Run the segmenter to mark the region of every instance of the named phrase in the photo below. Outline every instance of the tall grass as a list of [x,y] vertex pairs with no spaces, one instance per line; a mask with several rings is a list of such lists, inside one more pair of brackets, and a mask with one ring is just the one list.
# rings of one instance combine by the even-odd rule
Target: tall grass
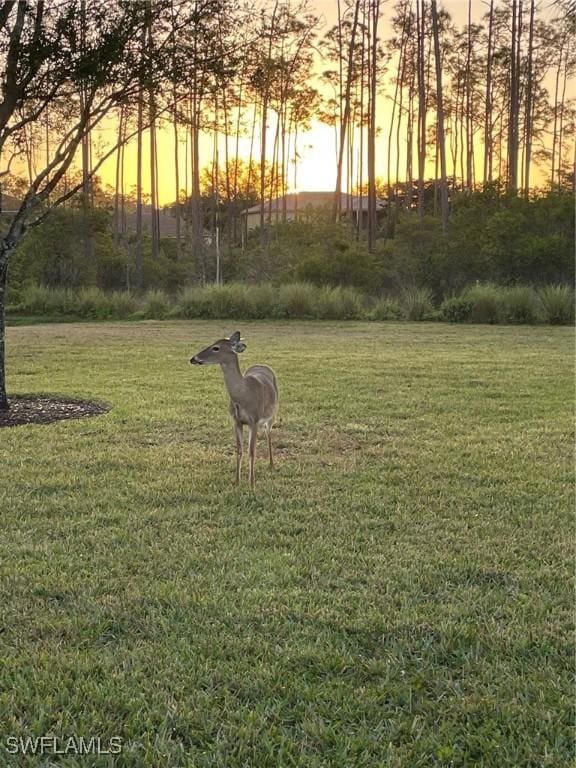
[[150,290],[144,295],[142,303],[142,312],[144,317],[151,319],[163,319],[169,314],[171,301],[164,291],[158,290]]
[[314,305],[314,316],[319,319],[345,320],[352,319],[360,319],[365,316],[364,302],[364,298],[362,294],[354,288],[344,287],[330,287],[326,286],[316,290]]
[[175,306],[171,314],[177,317],[219,319],[235,318],[250,319],[256,315],[254,298],[251,294],[250,286],[239,284],[232,283],[225,285],[212,285],[201,287],[186,288],[177,298]]
[[535,324],[540,320],[539,304],[537,295],[533,288],[529,286],[517,285],[505,289],[503,293],[503,316],[504,322],[514,324]]
[[403,318],[403,314],[402,309],[398,300],[390,298],[381,298],[373,306],[369,313],[369,319],[378,321],[395,320],[399,320]]
[[96,320],[119,319],[162,319],[166,317],[193,319],[259,319],[394,320],[405,319],[415,321],[440,319],[451,322],[531,324],[542,322],[553,324],[569,324],[574,322],[574,293],[571,287],[564,285],[549,285],[537,291],[528,286],[503,287],[491,284],[479,284],[466,288],[460,295],[446,298],[438,311],[434,309],[431,292],[425,288],[411,288],[404,291],[399,298],[383,297],[375,301],[365,296],[355,288],[320,286],[302,282],[276,286],[270,283],[254,284],[231,283],[227,284],[187,287],[173,298],[161,290],[152,290],[140,296],[120,291],[108,293],[94,287],[77,290],[31,285],[19,291],[19,304],[10,308],[12,314],[54,317],[69,317]]
[[400,298],[400,303],[402,311],[405,317],[410,320],[417,321],[432,319],[434,312],[434,308],[431,291],[426,288],[411,287],[403,291]]
[[248,305],[249,305],[250,319],[265,319],[274,318],[278,312],[278,304],[277,289],[269,283],[253,284],[243,287],[247,289]]
[[36,315],[68,315],[74,313],[75,296],[71,290],[64,288],[52,288],[40,285],[30,285],[20,291],[20,301],[16,308],[18,312]]
[[109,295],[109,297],[113,313],[113,317],[120,319],[126,319],[138,311],[140,304],[138,299],[132,294],[127,291],[115,291]]
[[501,322],[504,317],[504,293],[502,288],[493,284],[488,283],[486,284],[477,284],[466,289],[463,293],[463,295],[470,305],[470,313],[469,318],[471,322],[476,323],[495,324]]
[[464,296],[450,296],[443,301],[440,307],[440,318],[444,321],[455,323],[469,322],[472,310],[472,301]]
[[278,296],[278,312],[279,316],[289,319],[313,319],[316,315],[314,310],[317,290],[313,285],[306,283],[295,283],[280,286]]
[[14,309],[19,313],[24,314],[54,316],[70,316],[88,319],[122,319],[132,315],[141,308],[141,301],[128,292],[117,291],[110,293],[106,293],[96,287],[84,288],[76,290],[65,288],[36,285],[30,285],[20,291],[20,302]]
[[99,320],[104,319],[109,319],[113,317],[114,306],[109,295],[97,288],[93,287],[80,289],[74,298],[73,303],[73,312],[83,318]]
[[540,289],[538,293],[542,319],[545,323],[557,325],[572,324],[575,318],[574,293],[573,289],[567,285],[549,285]]

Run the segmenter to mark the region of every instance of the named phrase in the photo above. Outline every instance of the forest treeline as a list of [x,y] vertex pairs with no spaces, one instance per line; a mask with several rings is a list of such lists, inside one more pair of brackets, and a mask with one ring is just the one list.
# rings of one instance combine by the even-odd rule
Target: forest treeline
[[[409,286],[429,288],[438,300],[477,282],[494,282],[504,285],[566,283],[574,282],[574,201],[571,193],[558,191],[533,199],[501,196],[495,188],[483,191],[455,194],[452,200],[451,224],[448,233],[443,232],[440,218],[433,214],[433,202],[421,220],[414,212],[396,211],[390,236],[378,238],[372,251],[349,222],[333,223],[329,209],[314,211],[303,220],[280,222],[271,227],[266,245],[261,245],[259,230],[249,233],[245,241],[223,249],[220,268],[225,281],[287,283],[302,280],[316,285],[353,286],[373,295],[397,296]],[[21,292],[29,284],[74,288],[95,286],[105,290],[131,290],[136,267],[133,247],[134,233],[126,246],[115,242],[112,225],[113,211],[111,200],[108,207],[93,209],[87,218],[81,207],[59,209],[24,239],[14,255],[11,268],[10,303],[18,303]],[[199,281],[195,262],[178,256],[176,238],[161,240],[158,257],[153,257],[149,232],[142,235],[144,285],[174,294],[183,286],[216,282],[216,263],[212,260],[205,265],[205,281]],[[87,260],[81,244],[88,227],[93,257]]]

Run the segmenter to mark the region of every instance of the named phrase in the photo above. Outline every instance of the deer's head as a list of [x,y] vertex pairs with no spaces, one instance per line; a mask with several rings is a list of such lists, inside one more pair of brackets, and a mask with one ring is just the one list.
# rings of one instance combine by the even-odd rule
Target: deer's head
[[218,340],[195,355],[190,359],[190,363],[194,365],[213,364],[225,364],[232,361],[237,355],[246,349],[246,344],[241,339],[241,334],[237,330],[230,338]]

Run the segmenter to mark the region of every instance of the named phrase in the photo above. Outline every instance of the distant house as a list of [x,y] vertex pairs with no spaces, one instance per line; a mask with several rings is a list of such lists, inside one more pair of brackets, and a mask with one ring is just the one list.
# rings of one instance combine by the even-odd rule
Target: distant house
[[[160,238],[176,238],[177,234],[177,225],[176,218],[173,214],[170,208],[165,208],[155,209],[149,205],[142,205],[142,228],[143,232],[151,232],[152,228],[152,220],[154,211],[156,210],[158,217],[160,233]],[[126,228],[129,233],[136,232],[137,215],[135,211],[126,215]],[[182,231],[185,229],[182,223]]]
[[[290,221],[306,219],[315,211],[322,209],[330,209],[334,200],[334,193],[322,191],[304,191],[279,197],[265,203],[265,220],[274,223],[284,220],[284,211],[286,220]],[[341,217],[349,217],[356,221],[360,218],[367,220],[368,213],[368,200],[367,196],[350,195],[346,193],[340,193],[340,200]],[[243,211],[243,216],[247,230],[253,229],[260,226],[260,205],[259,203]],[[382,210],[386,205],[384,201],[377,200],[377,210]]]

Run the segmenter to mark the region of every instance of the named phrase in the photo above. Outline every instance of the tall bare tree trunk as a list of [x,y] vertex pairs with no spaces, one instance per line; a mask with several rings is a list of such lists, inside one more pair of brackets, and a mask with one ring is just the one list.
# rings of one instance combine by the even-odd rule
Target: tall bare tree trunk
[[[398,190],[400,176],[401,130],[403,103],[404,81],[406,69],[407,52],[405,48],[403,59],[400,79],[399,100],[398,120],[396,134],[396,167],[395,172],[396,186]],[[410,27],[410,17],[408,17],[408,31],[407,40],[409,39]]]
[[[120,201],[119,220],[119,239],[125,240],[126,232],[126,216],[125,193],[125,156],[127,121],[127,114],[124,121],[124,126],[123,143],[121,148],[120,163],[119,188]],[[129,264],[127,260],[127,288],[129,288],[130,279],[129,278]]]
[[525,133],[524,144],[524,196],[528,199],[530,191],[530,171],[532,140],[533,100],[533,48],[534,28],[535,0],[530,0],[530,11],[527,70],[526,83],[525,124],[524,129]]
[[520,74],[519,70],[520,58],[520,48],[522,16],[522,0],[512,0],[512,27],[510,51],[511,55],[510,84],[509,119],[508,142],[508,193],[516,194],[518,187],[518,136],[519,124]]
[[191,175],[191,209],[192,231],[192,244],[197,273],[197,277],[203,285],[206,281],[206,264],[203,234],[204,228],[202,204],[200,186],[200,154],[199,149],[200,127],[200,114],[202,103],[203,93],[198,81],[196,72],[194,72],[191,96],[190,147]]
[[449,216],[449,207],[447,183],[446,151],[445,144],[444,114],[441,57],[439,35],[438,16],[436,0],[431,0],[431,10],[433,31],[436,77],[437,115],[437,142],[440,158],[440,191],[442,224],[444,232],[448,230]]
[[276,16],[278,9],[278,0],[276,0],[272,14],[268,42],[268,46],[267,57],[265,63],[264,88],[262,96],[261,123],[260,182],[260,243],[262,247],[266,244],[268,239],[265,224],[265,178],[267,123],[270,94],[270,67],[273,41],[275,29]]
[[220,283],[221,251],[220,247],[221,233],[220,210],[220,181],[219,172],[220,168],[219,163],[219,128],[218,117],[219,111],[217,91],[215,97],[215,113],[213,137],[212,183],[214,198],[213,231],[216,261],[215,266],[215,281],[218,286]]
[[[159,223],[158,178],[156,123],[156,102],[152,78],[149,73],[148,97],[149,101],[149,129],[150,151],[150,188],[151,210],[151,254],[153,259],[159,259],[159,240],[160,236]],[[146,0],[148,54],[151,62],[154,43],[152,29],[152,0]]]
[[[276,162],[278,142],[279,123],[277,119],[274,135],[274,140],[272,146],[272,158],[270,172],[270,181],[268,191],[268,197],[266,201],[267,205],[267,212],[265,220],[268,229],[272,222],[272,212],[274,195],[277,199],[277,175],[276,177],[277,166]],[[278,220],[278,208],[276,208],[276,224]]]
[[461,188],[464,189],[466,184],[465,167],[466,150],[465,133],[465,118],[466,114],[465,103],[465,96],[466,88],[465,79],[461,80],[462,94],[460,104],[461,111],[460,112],[459,134],[460,154],[460,170]]
[[372,0],[371,9],[372,13],[371,24],[371,45],[369,74],[370,96],[370,106],[368,140],[368,245],[370,253],[374,250],[377,228],[376,172],[375,168],[376,114],[376,89],[378,70],[377,62],[378,40],[377,36],[380,7],[379,0]]
[[426,153],[426,94],[424,57],[425,37],[425,11],[424,0],[416,0],[417,49],[417,73],[418,95],[418,128],[417,132],[418,142],[418,203],[417,207],[419,219],[422,219],[424,214],[424,184]]
[[239,148],[241,125],[241,117],[243,113],[243,90],[245,73],[243,67],[240,74],[239,84],[235,140],[234,170],[233,185],[234,202],[233,215],[233,236],[235,244],[238,238],[238,204],[239,192],[238,185],[239,163]]
[[[404,16],[401,33],[399,55],[392,110],[388,136],[387,159],[387,177],[388,205],[390,208],[391,198],[391,153],[392,139],[399,89],[403,74],[404,49],[406,41],[406,32],[408,25],[407,16]],[[398,120],[401,120],[401,97],[398,111],[399,115]],[[394,181],[397,185],[398,178]]]
[[333,205],[333,220],[337,222],[341,205],[341,194],[342,172],[344,153],[346,145],[346,133],[350,119],[351,103],[350,105],[351,87],[354,75],[354,54],[356,37],[361,0],[355,0],[355,5],[348,55],[348,63],[344,101],[344,111],[339,140],[339,147],[335,191]]
[[563,46],[561,43],[556,71],[554,97],[553,119],[552,140],[551,163],[551,188],[554,189],[555,177],[555,164],[557,140],[558,111],[558,100],[560,77],[562,68]]
[[567,84],[569,77],[569,63],[570,39],[568,39],[566,45],[566,46],[563,81],[563,85],[560,109],[559,134],[558,137],[558,182],[561,183],[562,179],[562,156],[564,133],[564,123],[565,105]]
[[136,225],[135,284],[137,290],[141,290],[144,284],[143,273],[142,230],[142,169],[143,153],[142,149],[143,141],[143,89],[141,85],[138,96],[137,121],[137,170],[136,193]]
[[176,230],[176,259],[180,261],[181,253],[181,221],[180,198],[180,180],[179,157],[179,145],[178,116],[176,82],[173,85],[173,116],[174,154],[174,170],[175,192],[175,208]]
[[453,186],[456,190],[458,182],[458,169],[462,173],[462,160],[461,137],[461,116],[462,106],[461,102],[463,95],[461,77],[457,76],[456,80],[452,87],[455,92],[455,103],[452,118],[452,128],[451,133],[453,136],[452,152],[453,158]]
[[[356,219],[356,235],[358,239],[363,226],[363,171],[364,149],[364,96],[365,80],[364,76],[366,52],[366,47],[363,43],[361,53],[361,65],[359,105],[360,116],[359,119],[359,149],[357,167],[357,194],[358,198],[357,202]],[[370,92],[370,80],[371,74],[369,69],[367,86]],[[364,27],[366,16],[366,6],[363,10]],[[368,154],[368,164],[370,164],[370,148]],[[371,112],[369,104],[368,111],[369,117]],[[368,142],[371,140],[368,135]],[[371,97],[369,92],[369,101]]]
[[472,31],[471,8],[471,0],[468,0],[468,23],[466,67],[465,82],[466,116],[466,188],[471,192],[473,185],[473,129],[471,67],[472,49]]
[[405,206],[406,210],[411,210],[413,201],[413,179],[414,125],[414,115],[415,73],[412,71],[408,86],[407,134],[406,165],[406,187]]
[[231,190],[230,168],[229,153],[229,111],[227,95],[227,83],[222,83],[222,106],[224,125],[224,166],[226,199],[226,237],[228,254],[231,250],[232,217],[231,212],[232,197]]
[[494,6],[494,0],[490,0],[487,53],[487,64],[485,100],[484,148],[483,184],[485,188],[492,180],[492,145],[493,141],[492,136],[492,68],[493,46]]
[[123,105],[120,110],[118,124],[118,146],[116,156],[115,183],[114,208],[113,227],[113,235],[114,243],[117,247],[120,239],[120,186],[121,172],[122,154],[125,119],[125,106]]

